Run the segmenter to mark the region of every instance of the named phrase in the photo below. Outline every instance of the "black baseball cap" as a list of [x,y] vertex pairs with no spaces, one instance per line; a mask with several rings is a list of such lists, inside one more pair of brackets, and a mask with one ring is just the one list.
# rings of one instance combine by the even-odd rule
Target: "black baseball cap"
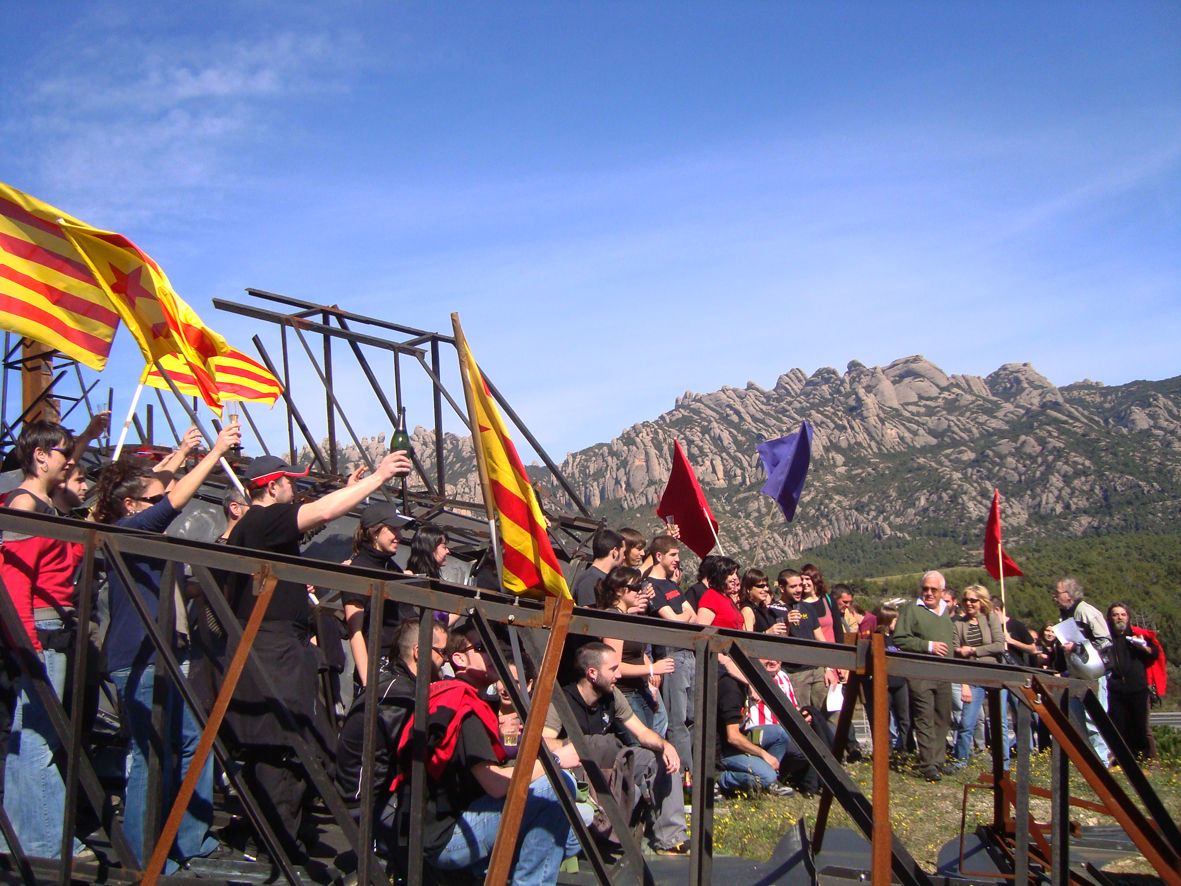
[[288,464],[276,456],[268,455],[253,459],[245,469],[243,479],[253,487],[260,488],[282,477],[306,477],[310,471],[310,466],[301,472],[294,469]]
[[411,519],[401,514],[394,503],[385,501],[379,501],[371,504],[361,513],[360,524],[362,528],[368,529],[384,525],[396,530],[412,522]]

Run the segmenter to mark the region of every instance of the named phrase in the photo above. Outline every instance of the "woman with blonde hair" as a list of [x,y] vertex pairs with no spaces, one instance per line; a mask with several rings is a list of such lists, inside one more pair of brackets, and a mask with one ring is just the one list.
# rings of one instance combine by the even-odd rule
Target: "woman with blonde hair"
[[[962,590],[961,601],[965,614],[953,618],[956,657],[973,659],[985,662],[1002,663],[1006,646],[1004,629],[997,614],[992,611],[991,596],[987,589],[977,583]],[[986,694],[984,688],[964,683],[962,687],[963,713],[956,733],[953,754],[956,760],[951,766],[956,769],[964,768],[971,753],[973,738]],[[1005,768],[1008,769],[1008,742],[1002,737],[994,736],[993,740],[1002,742]],[[999,736],[1006,735],[1006,725],[1002,722]],[[1005,706],[1002,698],[1002,719]]]

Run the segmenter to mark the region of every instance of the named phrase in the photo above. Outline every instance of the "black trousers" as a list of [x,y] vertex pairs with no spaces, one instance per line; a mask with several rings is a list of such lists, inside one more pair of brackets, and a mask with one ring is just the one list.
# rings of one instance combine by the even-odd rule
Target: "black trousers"
[[1147,689],[1136,691],[1113,691],[1109,683],[1108,702],[1108,714],[1133,753],[1142,756],[1149,756],[1150,746],[1148,735],[1149,721],[1149,694]]

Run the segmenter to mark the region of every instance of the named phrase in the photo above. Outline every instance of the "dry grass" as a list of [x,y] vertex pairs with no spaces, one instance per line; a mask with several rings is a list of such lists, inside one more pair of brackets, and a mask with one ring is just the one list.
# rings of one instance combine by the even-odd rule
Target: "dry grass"
[[[896,835],[921,865],[934,872],[940,847],[958,836],[964,805],[964,787],[988,767],[987,757],[976,757],[976,764],[935,784],[895,771],[891,772],[890,791],[891,822]],[[810,829],[815,822],[818,800],[800,797],[778,798],[763,796],[750,798],[739,797],[725,800],[716,807],[714,843],[716,853],[766,860],[788,829],[804,817]],[[1157,764],[1150,773],[1151,781],[1172,817],[1181,819],[1181,759]],[[969,832],[992,818],[992,796],[989,790],[975,790],[968,793],[966,825]],[[1050,789],[1050,754],[1034,755],[1031,768],[1031,785]],[[847,769],[866,795],[871,796],[871,765],[868,761],[850,765]],[[1092,800],[1097,799],[1078,772],[1071,769],[1071,797]],[[1115,824],[1111,818],[1076,808],[1071,817],[1081,825]],[[1049,817],[1049,801],[1033,797],[1030,810],[1035,820],[1044,821]],[[1145,860],[1120,862],[1121,872],[1153,873]],[[835,802],[829,822],[834,826],[853,827],[848,817]]]

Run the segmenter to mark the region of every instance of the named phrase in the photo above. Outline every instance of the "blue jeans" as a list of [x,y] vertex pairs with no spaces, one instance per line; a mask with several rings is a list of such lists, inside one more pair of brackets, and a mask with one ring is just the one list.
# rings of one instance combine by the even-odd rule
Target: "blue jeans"
[[[1103,765],[1107,766],[1111,754],[1108,745],[1089,714],[1085,713],[1085,708],[1081,699],[1072,695],[1070,699],[1071,715],[1085,724],[1085,728],[1090,744]],[[1108,707],[1107,676],[1105,675],[1098,680],[1097,695],[1099,702],[1106,711]]]
[[695,656],[692,650],[675,649],[670,653],[676,665],[676,671],[664,676],[661,692],[668,720],[667,740],[674,745],[682,761],[687,767],[692,759],[692,739],[690,728],[694,714],[695,672]]
[[[746,791],[754,791],[773,785],[778,779],[778,772],[760,757],[747,754],[730,754],[720,758],[717,764],[719,772],[716,783],[723,792]],[[790,740],[785,730],[779,725],[762,726],[763,732],[759,745],[781,762],[790,747]]]
[[[144,821],[148,805],[148,750],[152,742],[152,709],[154,693],[155,665],[149,664],[145,666],[116,670],[110,676],[117,689],[131,740],[129,750],[125,794],[124,827],[127,838],[142,865],[152,847],[145,847]],[[165,688],[163,740],[157,745],[162,751],[161,795],[155,800],[162,805],[164,820],[189,767],[202,732],[176,689],[170,682]],[[210,854],[218,844],[210,832],[213,816],[212,792],[213,784],[212,756],[206,761],[172,847],[166,873],[175,870],[178,862]]]
[[[961,720],[956,733],[953,755],[960,760],[968,760],[971,754],[974,736],[986,696],[986,691],[983,687],[971,686],[972,701],[964,703]],[[993,742],[1001,742],[1003,759],[1006,770],[1009,763],[1009,743],[1007,739],[1007,698],[1002,690],[1001,707],[1002,721],[1000,727],[1000,736],[993,736]]]
[[[668,714],[660,693],[650,687],[640,690],[622,690],[623,694],[628,701],[633,711],[643,724],[664,738],[668,732],[669,724]],[[628,732],[623,738],[625,743],[631,746],[639,746],[638,740]]]
[[[65,783],[54,756],[64,757],[64,749],[30,678],[22,673],[11,734],[5,776],[4,804],[23,849],[31,857],[60,858],[65,800]],[[63,699],[69,661],[66,653],[45,649],[39,655],[56,696]],[[37,620],[36,629],[43,631],[59,630],[64,625],[59,618]],[[74,855],[85,847],[75,838],[73,848]],[[0,848],[5,843],[0,836]]]
[[[526,886],[556,883],[562,860],[578,853],[580,846],[554,790],[547,777],[543,776],[531,782],[520,827],[516,856],[511,872],[511,883]],[[444,870],[474,870],[479,874],[491,854],[500,823],[504,799],[485,795],[478,798],[461,815],[450,840],[435,859],[430,860],[432,866]],[[563,776],[573,786],[573,778],[564,772]]]

